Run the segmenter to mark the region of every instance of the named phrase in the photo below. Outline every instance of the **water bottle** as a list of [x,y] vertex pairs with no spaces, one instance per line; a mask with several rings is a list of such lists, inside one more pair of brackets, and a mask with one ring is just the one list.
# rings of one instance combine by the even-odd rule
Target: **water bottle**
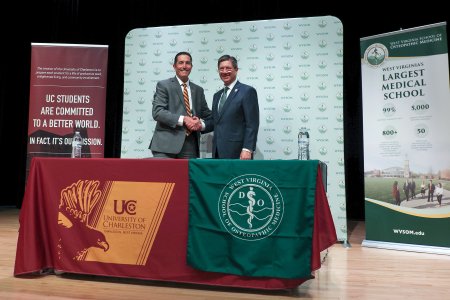
[[298,159],[301,160],[309,160],[309,134],[306,130],[304,131],[301,129],[298,135]]
[[82,138],[79,131],[75,131],[75,133],[72,140],[72,152],[71,157],[74,158],[81,158],[82,140]]

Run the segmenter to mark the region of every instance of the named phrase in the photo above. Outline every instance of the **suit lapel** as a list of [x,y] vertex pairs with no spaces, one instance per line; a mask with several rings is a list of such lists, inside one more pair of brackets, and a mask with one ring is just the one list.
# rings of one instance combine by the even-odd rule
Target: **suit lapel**
[[191,110],[193,115],[196,115],[196,100],[195,102],[196,96],[196,90],[193,85],[190,85],[191,97],[190,102],[191,100]]
[[179,100],[182,105],[183,103],[183,108],[184,106],[184,101],[182,91],[182,89],[176,77],[174,77],[172,81],[173,87],[174,91],[175,90]]

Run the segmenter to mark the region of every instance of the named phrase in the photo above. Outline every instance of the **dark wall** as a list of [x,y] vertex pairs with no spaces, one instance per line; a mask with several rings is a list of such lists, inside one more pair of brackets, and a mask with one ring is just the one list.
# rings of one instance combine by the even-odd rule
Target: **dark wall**
[[275,19],[330,15],[338,17],[344,25],[344,121],[347,209],[349,219],[364,219],[362,112],[359,44],[359,38],[373,35],[441,22],[449,20],[448,11],[429,1],[420,7],[407,5],[396,8],[390,3],[363,2],[349,10],[344,2],[330,4],[315,1],[309,2],[300,1],[296,4],[287,4],[295,1],[212,1],[190,2],[137,0],[122,1],[90,0],[37,0],[20,2],[1,2],[0,7],[0,25],[2,44],[0,51],[2,66],[0,70],[0,156],[3,181],[1,187],[0,206],[20,206],[24,191],[28,112],[31,43],[109,44],[106,133],[105,131],[105,157],[120,157],[123,77],[124,38],[132,28],[176,25]]

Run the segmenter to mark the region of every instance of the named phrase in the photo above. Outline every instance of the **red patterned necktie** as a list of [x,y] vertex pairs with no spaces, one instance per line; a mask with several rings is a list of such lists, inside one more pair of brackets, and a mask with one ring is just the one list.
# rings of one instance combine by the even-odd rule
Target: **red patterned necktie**
[[[183,88],[183,95],[185,107],[186,111],[188,116],[192,116],[191,110],[190,107],[189,97],[187,89],[187,84],[185,83],[182,84]],[[190,130],[186,128],[186,135],[190,135],[191,133],[191,131]]]

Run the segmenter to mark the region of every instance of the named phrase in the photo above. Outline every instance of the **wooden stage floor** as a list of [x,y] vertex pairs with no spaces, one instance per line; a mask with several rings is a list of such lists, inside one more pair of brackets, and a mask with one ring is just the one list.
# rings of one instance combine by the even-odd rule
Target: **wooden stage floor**
[[18,220],[19,210],[15,208],[0,208],[0,300],[21,299],[45,300],[62,299],[103,299],[107,300],[124,299],[134,300],[141,299],[151,299],[155,300],[168,299],[182,300],[201,299],[215,300],[222,299],[375,299],[400,299],[404,300],[423,299],[450,299],[450,256],[360,247],[365,235],[364,221],[348,221],[350,247],[346,248],[340,242],[322,253],[323,261],[322,268],[315,273],[316,278],[308,281],[293,290],[265,291],[184,284],[70,274],[15,278],[13,272],[19,224]]

